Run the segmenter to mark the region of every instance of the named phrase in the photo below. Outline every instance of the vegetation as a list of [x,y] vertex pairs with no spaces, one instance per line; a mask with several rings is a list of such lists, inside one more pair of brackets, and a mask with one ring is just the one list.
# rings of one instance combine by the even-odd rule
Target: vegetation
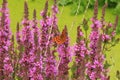
[[[10,16],[13,20],[9,20],[9,14],[6,0],[3,0],[3,3],[1,8],[0,27],[1,25],[0,32],[0,45],[0,58],[0,75],[0,79],[20,79],[18,80],[25,79],[25,80],[32,79],[36,79],[43,80],[47,79],[54,80],[63,78],[67,80],[71,77],[73,79],[89,79],[93,80],[96,79],[111,80],[115,80],[117,77],[119,80],[119,62],[113,62],[112,59],[113,57],[115,61],[119,60],[119,56],[115,54],[110,54],[112,53],[116,53],[113,51],[115,51],[119,50],[119,46],[115,45],[119,43],[119,36],[115,34],[116,28],[118,21],[118,15],[115,20],[115,16],[110,13],[110,9],[106,10],[105,10],[106,6],[106,5],[103,7],[102,12],[102,19],[100,14],[97,14],[101,11],[100,7],[98,10],[98,5],[96,0],[94,11],[94,16],[89,14],[93,14],[93,10],[89,9],[84,15],[86,16],[84,16],[80,14],[79,16],[75,15],[74,17],[69,15],[67,12],[69,12],[68,7],[60,7],[60,14],[58,14],[58,18],[56,16],[57,12],[58,13],[58,9],[56,4],[56,0],[55,0],[54,4],[52,8],[48,9],[48,2],[46,2],[45,7],[41,12],[41,18],[40,15],[36,14],[36,10],[34,9],[32,3],[36,4],[40,1],[36,2],[36,1],[32,2],[28,0],[28,4],[32,6],[28,8],[27,2],[24,3],[24,10],[23,9],[16,9],[12,10],[11,5],[10,8]],[[10,21],[12,21],[11,27],[14,32],[16,36],[14,36],[13,32],[11,35],[10,26]],[[16,12],[14,11],[17,11],[21,13],[16,15],[20,15],[19,17],[14,15]],[[14,30],[16,25],[15,25],[18,20],[21,24],[17,23],[17,30]],[[108,73],[110,68],[111,73],[110,78]],[[20,20],[23,13],[23,11],[24,11],[24,15],[22,20]],[[73,36],[76,34],[72,32],[77,32],[77,36]],[[116,47],[112,50],[112,52],[110,51],[112,47]],[[41,10],[37,6],[37,11]],[[106,14],[107,17],[105,17],[105,11],[106,11],[107,16]],[[53,4],[52,0],[49,4]],[[31,15],[31,14],[33,13],[33,19]],[[66,24],[68,25],[64,27],[65,23]],[[70,18],[74,19],[71,21]],[[57,18],[58,20],[59,18],[58,23],[57,22]],[[97,71],[101,71],[97,73],[96,74]],[[29,10],[30,12],[30,17],[29,14]],[[83,70],[84,71],[79,71],[79,70]],[[87,20],[84,18],[88,18]],[[63,19],[65,20],[63,23]],[[13,3],[12,0],[11,3]],[[73,24],[71,23],[73,21]],[[42,6],[41,9],[43,8]],[[40,27],[39,25],[40,22]],[[71,26],[70,28],[68,27]],[[13,39],[15,38],[16,40]],[[75,43],[73,44],[70,43]],[[75,57],[73,58],[70,57]],[[115,66],[117,65],[118,67]],[[113,69],[111,68],[114,67]],[[115,72],[116,74],[113,73]]]

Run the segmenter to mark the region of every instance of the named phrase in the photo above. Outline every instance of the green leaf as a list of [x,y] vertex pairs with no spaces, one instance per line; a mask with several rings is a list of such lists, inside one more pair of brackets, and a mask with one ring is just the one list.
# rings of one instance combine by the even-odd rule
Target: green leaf
[[71,72],[74,73],[77,69],[77,67],[73,65],[71,68]]
[[116,3],[120,2],[120,0],[109,0],[112,2],[116,2]]
[[77,69],[77,68],[75,64],[76,63],[74,63],[71,68],[71,72],[72,72],[71,78],[75,78],[74,72],[75,73]]
[[83,22],[83,28],[86,32],[89,28],[88,23],[89,20],[88,19],[84,19]]
[[120,80],[120,71],[118,69],[116,72],[116,76],[118,79],[119,80]]
[[110,64],[106,61],[104,65],[104,68],[107,69],[112,65]]
[[58,5],[63,6],[65,6],[72,3],[72,0],[59,0],[58,3]]
[[120,15],[120,2],[119,2],[116,7],[115,10],[115,14]]
[[119,18],[117,29],[116,27],[116,32],[118,36],[120,33],[120,20]]

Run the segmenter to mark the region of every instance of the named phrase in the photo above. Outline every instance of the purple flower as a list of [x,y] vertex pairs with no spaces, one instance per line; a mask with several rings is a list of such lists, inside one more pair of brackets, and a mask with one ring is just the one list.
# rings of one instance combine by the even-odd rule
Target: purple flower
[[46,24],[44,20],[41,20],[40,23],[41,26],[46,26]]
[[116,35],[116,31],[113,31],[112,33],[112,37],[114,37]]
[[[107,41],[111,39],[111,37],[109,35],[105,34],[102,35],[102,40],[105,41]],[[113,35],[114,35],[114,34],[113,33]]]
[[95,28],[96,25],[96,28],[101,28],[102,27],[102,23],[98,20],[96,20],[93,18],[90,20],[95,23],[90,26],[93,28]]
[[[67,38],[66,42],[62,43],[64,44],[59,45],[57,50],[58,50],[60,61],[58,65],[58,74],[59,78],[57,79],[62,80],[64,76],[65,80],[69,79],[67,78],[68,74],[69,66],[68,65],[70,61],[71,57],[70,50],[71,52],[69,45],[69,41],[68,34],[66,31]],[[67,32],[67,28],[66,25],[64,29],[66,29]],[[65,79],[65,77],[66,77],[66,78]]]
[[52,6],[52,9],[55,15],[56,14],[58,13],[58,8],[56,4]]
[[53,21],[53,19],[52,18],[48,18],[46,21],[48,26],[51,26]]
[[113,25],[112,23],[109,23],[108,26],[109,27],[111,28]]
[[12,75],[11,74],[13,73],[13,69],[10,56],[9,54],[9,50],[11,43],[10,38],[11,40],[11,34],[10,25],[9,14],[9,10],[7,8],[7,1],[5,0],[3,0],[3,2],[1,10],[1,14],[2,14],[0,18],[0,69],[3,69],[1,70],[0,71],[0,77],[1,75],[0,80],[2,80],[4,76],[4,79],[7,79],[5,80],[12,79]]
[[[111,38],[107,35],[104,35],[104,36],[100,34],[100,28],[102,30],[103,25],[102,24],[98,19],[97,21],[97,17],[95,15],[95,12],[94,15],[95,17],[93,18],[91,19],[93,24],[92,24],[91,28],[92,28],[90,35],[90,44],[89,45],[90,49],[90,53],[89,57],[90,55],[90,60],[86,65],[87,69],[86,72],[89,77],[91,80],[101,79],[104,78],[100,75],[103,75],[105,70],[104,67],[104,55],[102,53],[102,40],[105,39],[103,40],[108,40]],[[99,0],[96,0],[96,4],[97,2]]]
[[45,26],[44,27],[46,26],[46,29],[48,25],[48,27],[51,26],[53,21],[52,22],[53,19],[49,17],[47,17],[46,20],[41,20],[40,22],[41,26]]
[[56,61],[55,60],[53,56],[51,56],[47,59],[46,63],[47,61],[46,68],[46,76],[48,77],[52,76],[56,76],[57,74],[57,68],[55,66]]
[[76,43],[74,47],[75,61],[73,65],[73,67],[76,67],[76,70],[73,72],[72,72],[74,76],[75,79],[77,79],[81,78],[83,80],[85,79],[85,74],[86,66],[85,65],[87,60],[86,56],[88,55],[88,51],[86,47],[85,41],[84,40],[84,36],[82,30],[81,31],[80,26],[78,26],[77,31],[77,38]]
[[[29,21],[28,16],[28,12],[27,10],[29,9],[26,9],[27,8],[27,4],[25,2],[25,12],[24,11],[25,15],[24,13],[25,16],[23,21],[22,22],[23,27],[21,32],[22,32],[21,38],[21,42],[24,49],[21,56],[19,61],[21,70],[20,73],[20,77],[23,77],[25,79],[30,79],[28,78],[37,80],[40,79],[40,75],[41,76],[41,80],[42,80],[41,69],[42,64],[41,61],[41,57],[37,57],[41,55],[39,54],[38,54],[40,47],[40,45],[35,43],[37,42],[38,44],[40,40],[39,39],[41,38],[37,37],[40,36],[39,29],[37,26],[37,24],[35,19],[35,17],[33,21]],[[38,36],[36,36],[37,34]]]
[[45,10],[41,11],[40,15],[43,16],[44,15],[44,11]]
[[10,59],[7,55],[7,57],[5,57],[4,62],[4,71],[6,75],[11,75],[9,74],[13,72],[13,68],[10,61]]

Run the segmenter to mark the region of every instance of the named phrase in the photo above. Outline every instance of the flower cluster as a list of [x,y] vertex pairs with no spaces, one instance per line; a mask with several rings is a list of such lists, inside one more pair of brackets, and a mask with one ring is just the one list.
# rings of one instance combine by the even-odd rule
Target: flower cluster
[[3,2],[1,10],[0,25],[0,77],[1,75],[0,79],[3,80],[1,79],[9,80],[7,79],[12,79],[13,68],[12,65],[9,52],[11,52],[9,50],[11,43],[10,39],[11,39],[10,23],[9,16],[9,10],[7,8],[7,1],[5,0],[3,0]]
[[64,30],[66,30],[67,39],[66,42],[60,45],[59,45],[57,50],[59,54],[60,60],[58,64],[58,73],[59,77],[58,75],[58,80],[65,80],[63,79],[67,80],[68,78],[68,74],[69,66],[68,65],[71,59],[71,54],[70,50],[71,52],[69,45],[69,39],[67,31],[67,27],[65,26]]
[[87,56],[89,52],[86,47],[84,39],[84,35],[83,34],[82,29],[80,29],[80,26],[78,26],[77,31],[77,41],[76,42],[78,43],[76,43],[74,48],[75,60],[73,67],[73,68],[76,67],[75,71],[73,73],[74,76],[72,76],[76,79],[80,79],[84,80],[85,78],[85,74],[86,66],[85,65],[87,61],[86,55]]
[[[103,47],[102,49],[102,43],[103,41],[107,41],[111,39],[110,38],[109,35],[104,32],[105,29],[104,28],[105,26],[101,20],[100,22],[97,18],[97,12],[98,14],[97,10],[98,4],[98,0],[96,0],[94,14],[96,16],[91,19],[93,23],[91,26],[92,30],[90,34],[90,56],[89,54],[90,58],[90,62],[89,60],[87,64],[86,63],[87,70],[86,72],[90,79],[93,80],[99,79],[104,80],[108,80],[108,76],[106,76],[105,71],[106,73],[106,69],[104,67],[104,63],[105,59],[103,58],[105,58],[103,52],[105,51],[101,50],[105,48]],[[104,20],[104,11],[103,13],[102,20]],[[103,33],[101,33],[101,30],[103,30]],[[106,27],[107,29],[107,26]]]

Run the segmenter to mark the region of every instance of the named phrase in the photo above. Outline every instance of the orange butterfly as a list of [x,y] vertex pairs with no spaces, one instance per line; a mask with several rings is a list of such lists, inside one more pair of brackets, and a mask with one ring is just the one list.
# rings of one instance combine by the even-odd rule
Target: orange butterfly
[[62,44],[66,41],[67,37],[67,29],[65,28],[62,32],[62,34],[57,36],[52,39],[53,41],[54,42],[55,42],[60,45],[61,44]]

